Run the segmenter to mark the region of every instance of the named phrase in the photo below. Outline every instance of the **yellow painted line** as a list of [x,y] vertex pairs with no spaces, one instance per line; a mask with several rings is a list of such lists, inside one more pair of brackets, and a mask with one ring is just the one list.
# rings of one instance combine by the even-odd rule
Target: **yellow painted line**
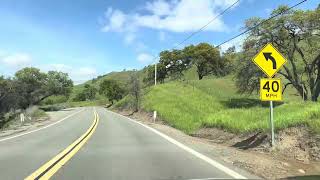
[[79,138],[70,145],[60,153],[43,165],[29,176],[25,178],[26,180],[43,179],[48,179],[52,176],[69,160],[73,157],[88,140],[91,137],[95,130],[97,126],[99,121],[99,117],[95,110],[94,113],[94,120],[92,124],[88,130]]

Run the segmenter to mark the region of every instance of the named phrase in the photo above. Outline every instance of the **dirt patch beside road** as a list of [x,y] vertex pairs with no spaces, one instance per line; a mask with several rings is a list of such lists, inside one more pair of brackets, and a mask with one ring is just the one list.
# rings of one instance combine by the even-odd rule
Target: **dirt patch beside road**
[[[320,175],[319,148],[319,141],[318,137],[312,135],[307,129],[303,127],[286,129],[277,134],[277,148],[271,148],[269,144],[270,140],[268,134],[259,133],[251,134],[238,135],[212,128],[202,129],[195,133],[191,136],[187,135],[180,131],[167,125],[164,121],[158,119],[155,124],[153,122],[152,113],[138,112],[128,117],[144,123],[154,128],[203,153],[211,155],[220,159],[227,163],[229,163],[246,170],[260,177],[268,179],[273,179],[293,177],[297,177],[301,178],[301,176],[307,177],[311,175]],[[120,114],[127,115],[131,113],[128,111],[121,111]],[[316,178],[320,178],[320,176],[311,176]]]
[[80,110],[79,108],[68,108],[70,109],[65,109],[60,111],[48,112],[46,112],[46,115],[41,117],[31,119],[31,120],[27,118],[26,119],[24,123],[21,123],[19,119],[13,120],[10,123],[7,127],[0,129],[0,138],[2,138],[13,135],[28,131],[32,131],[32,130],[40,128],[40,127],[48,125],[57,121],[70,114]]

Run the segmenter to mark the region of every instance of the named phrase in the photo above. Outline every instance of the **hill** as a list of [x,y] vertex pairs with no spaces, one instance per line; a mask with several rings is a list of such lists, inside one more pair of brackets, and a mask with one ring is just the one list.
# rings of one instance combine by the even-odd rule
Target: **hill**
[[[129,79],[130,75],[133,71],[122,71],[120,72],[112,72],[98,77],[88,81],[82,84],[76,85],[74,87],[69,99],[72,101],[72,98],[73,100],[75,96],[83,90],[85,85],[88,84],[92,85],[97,88],[99,88],[99,84],[104,80],[107,79],[111,79],[115,80],[119,82],[123,85],[127,84]],[[96,98],[97,100],[101,99],[105,100],[105,98],[100,96],[98,93]]]
[[[183,80],[167,80],[165,83],[143,89],[143,93],[141,106],[143,110],[150,112],[157,110],[159,117],[174,127],[182,130],[187,133],[192,133],[203,127],[212,127],[224,129],[234,133],[243,133],[261,131],[267,131],[269,128],[269,104],[260,101],[258,93],[250,95],[242,95],[238,93],[232,76],[228,76],[220,78],[209,76],[202,80],[197,80],[196,70],[193,67],[184,73]],[[305,125],[309,127],[316,132],[320,132],[320,124],[319,120],[320,114],[320,105],[317,103],[302,101],[294,89],[288,88],[284,95],[284,103],[275,103],[275,128],[278,130],[293,126]],[[112,79],[120,82],[125,86],[128,82],[131,71],[124,71],[120,72],[113,72],[89,81],[87,83],[98,87],[101,82],[105,79]],[[127,96],[114,105],[114,108],[130,108],[131,98]],[[73,95],[78,92],[85,86],[82,84],[74,87]],[[105,103],[105,98],[98,95],[97,99]],[[143,70],[137,72],[143,79]],[[89,105],[100,103],[95,102],[87,103]]]
[[[192,133],[202,127],[211,127],[220,128],[235,133],[244,133],[262,131],[269,131],[269,105],[260,101],[258,94],[248,95],[241,95],[237,93],[232,77],[228,76],[223,78],[210,78],[202,80],[189,80],[181,82],[175,81],[155,86],[145,90],[145,94],[143,95],[142,106],[143,109],[150,112],[156,110],[160,118],[172,126],[181,130],[187,133]],[[320,114],[320,104],[311,102],[303,102],[300,97],[296,96],[293,89],[289,89],[285,94],[284,103],[277,103],[274,110],[275,116],[275,128],[278,130],[293,126],[305,125],[309,127],[316,132],[320,132],[320,124],[319,120]],[[116,104],[118,108],[126,105],[129,99],[125,98]]]

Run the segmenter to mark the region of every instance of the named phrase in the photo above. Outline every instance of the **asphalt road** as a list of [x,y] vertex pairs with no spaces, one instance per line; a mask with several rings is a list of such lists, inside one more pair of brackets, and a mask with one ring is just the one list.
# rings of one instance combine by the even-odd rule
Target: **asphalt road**
[[[152,179],[156,180],[195,179],[238,178],[245,177],[232,170],[234,168],[224,166],[211,159],[196,152],[191,149],[144,126],[119,115],[113,113],[101,108],[95,108],[99,118],[95,129],[91,131],[92,135],[78,151],[60,168],[53,174],[52,179],[87,179],[144,180],[148,180]],[[77,113],[78,109],[70,112],[66,112],[65,116],[71,116],[54,125],[22,136],[0,141],[0,179],[21,179],[25,178],[38,169],[86,133],[94,121],[94,108],[86,108]]]

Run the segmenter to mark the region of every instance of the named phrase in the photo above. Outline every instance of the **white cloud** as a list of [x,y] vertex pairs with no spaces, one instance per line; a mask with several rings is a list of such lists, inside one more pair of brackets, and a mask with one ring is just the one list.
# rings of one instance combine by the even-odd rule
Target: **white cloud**
[[137,56],[137,60],[142,63],[148,63],[152,61],[153,60],[153,56],[149,54],[145,53],[141,53]]
[[79,68],[77,71],[76,69],[74,73],[73,71],[73,74],[81,77],[86,77],[90,78],[89,77],[91,78],[97,75],[97,72],[95,68],[89,67],[83,67]]
[[32,59],[32,58],[29,54],[23,53],[18,53],[14,54],[8,54],[10,55],[3,54],[0,60],[3,64],[13,69],[18,69],[27,66],[31,65]]
[[79,84],[86,81],[91,79],[97,76],[97,72],[95,68],[87,66],[76,67],[67,65],[65,64],[47,64],[39,66],[40,69],[47,72],[48,71],[52,70],[56,71],[60,71],[68,74],[70,77],[75,83],[75,84]]
[[104,26],[102,30],[107,32],[108,31],[116,31],[120,32],[124,30],[123,28],[125,23],[126,23],[127,19],[126,15],[121,11],[119,10],[113,10],[110,6],[105,14],[105,16],[109,18],[109,24],[105,26]]
[[[154,0],[145,4],[142,9],[142,12],[126,13],[120,10],[109,7],[105,15],[105,24],[102,29],[105,32],[113,32],[136,33],[141,28],[146,28],[158,30],[164,30],[172,32],[189,32],[197,30],[214,18],[224,8],[234,3],[234,0],[197,0],[199,1],[191,0],[173,0],[169,1],[161,0]],[[228,29],[220,17],[219,17],[203,30],[207,31],[224,31]]]
[[72,67],[64,64],[49,64],[46,68],[45,67],[46,71],[52,70],[57,71],[66,72],[68,73],[72,71]]
[[35,64],[35,63],[30,55],[26,53],[17,53],[11,54],[0,50],[0,62],[10,74],[11,73],[21,69],[22,68],[26,67],[31,66],[41,69],[41,71],[47,72],[51,70],[64,72],[69,74],[70,78],[77,84],[84,82],[93,78],[97,76],[97,71],[94,67],[86,66],[72,66],[65,64],[61,63],[45,64]]
[[[144,27],[155,29],[172,31],[175,32],[183,32],[194,31],[198,29],[215,17],[217,15],[215,11],[217,7],[214,4],[215,1],[209,0],[196,1],[192,0],[182,0],[176,4],[171,3],[170,6],[173,6],[171,11],[170,11],[162,17],[154,13],[157,12],[151,12],[151,15],[144,15],[136,14],[133,21],[139,26]],[[218,18],[208,26],[205,30],[210,31],[221,31],[225,29],[225,26],[222,21]]]
[[158,0],[151,2],[147,2],[146,5],[145,9],[146,9],[150,12],[151,12],[156,15],[160,16],[169,14],[171,9],[170,4],[167,2],[163,0]]

